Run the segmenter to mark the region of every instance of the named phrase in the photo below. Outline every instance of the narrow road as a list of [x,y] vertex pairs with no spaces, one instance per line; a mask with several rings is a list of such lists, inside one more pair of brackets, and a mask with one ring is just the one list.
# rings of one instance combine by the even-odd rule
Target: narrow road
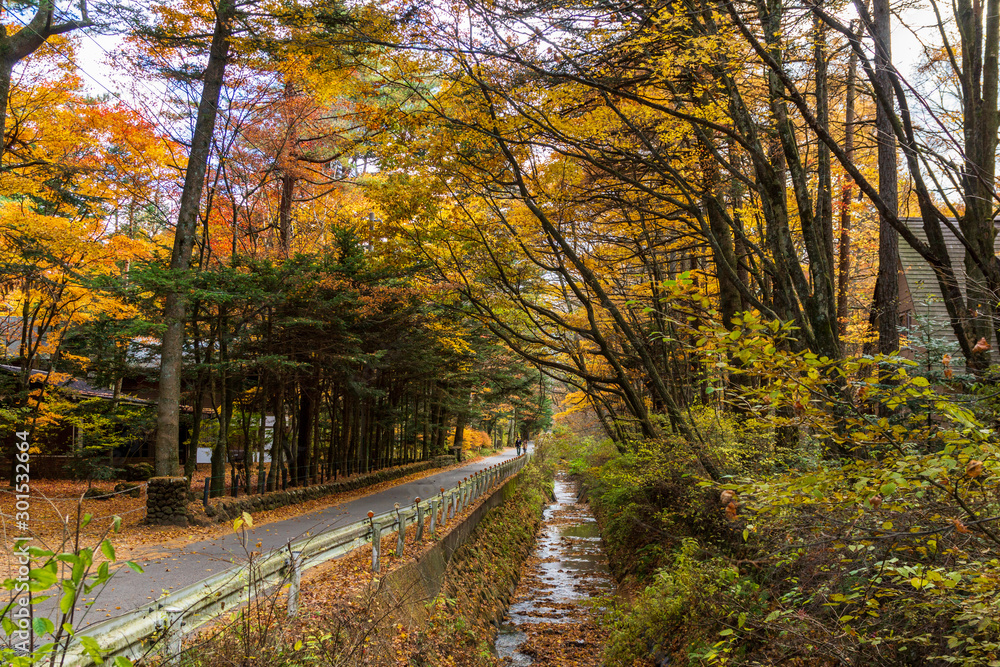
[[[85,617],[77,620],[78,629],[148,604],[162,595],[202,580],[237,563],[245,561],[245,554],[237,536],[231,533],[222,537],[192,543],[165,553],[154,559],[137,561],[145,571],[140,575],[125,567],[121,567],[90,608],[79,607]],[[282,548],[290,541],[347,525],[366,517],[369,510],[378,514],[392,509],[396,502],[402,506],[412,503],[415,497],[428,498],[439,492],[441,487],[450,488],[469,475],[513,457],[514,449],[508,449],[497,455],[457,468],[393,487],[349,502],[254,528],[248,531],[250,546],[265,553]]]

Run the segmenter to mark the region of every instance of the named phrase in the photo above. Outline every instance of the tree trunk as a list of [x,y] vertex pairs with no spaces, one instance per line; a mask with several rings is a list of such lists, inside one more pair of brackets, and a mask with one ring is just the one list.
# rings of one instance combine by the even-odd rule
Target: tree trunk
[[295,478],[295,484],[304,485],[308,484],[310,468],[310,459],[309,455],[313,432],[314,408],[314,402],[311,391],[307,390],[304,386],[300,386],[300,397],[298,423],[298,431]]
[[459,452],[462,452],[464,447],[464,432],[467,424],[468,414],[467,409],[460,409],[456,416],[456,424],[453,445]]
[[[840,206],[840,228],[837,313],[840,333],[842,337],[846,334],[848,321],[851,237],[851,212],[850,207],[853,194],[853,178],[845,172],[842,180]],[[854,157],[855,111],[857,67],[857,53],[852,49],[849,58],[846,85],[844,151],[848,161],[853,162]],[[850,26],[854,33],[854,23]]]
[[[170,268],[175,280],[179,280],[189,272],[198,215],[217,114],[219,100],[229,55],[232,24],[236,9],[234,0],[220,0],[217,6],[217,14],[207,67],[204,74],[204,83],[181,195]],[[179,413],[183,356],[184,322],[186,311],[186,287],[177,284],[166,293],[164,316],[166,327],[162,340],[156,440],[154,454],[156,475],[174,475],[178,472],[179,434]]]
[[286,173],[281,176],[281,196],[279,204],[279,231],[282,256],[289,257],[291,252],[292,232],[292,208],[294,189],[294,177]]
[[[885,215],[880,215],[879,226],[879,262],[874,297],[873,316],[878,334],[878,351],[882,354],[893,354],[899,349],[898,319],[898,269],[899,263],[898,236]],[[876,130],[878,155],[879,195],[892,217],[896,217],[898,210],[898,180],[896,146],[892,123],[893,109],[887,108],[880,102],[876,109]],[[891,12],[888,0],[874,0],[873,6],[876,77],[880,86],[889,93],[886,99],[892,99],[890,70],[891,66]]]

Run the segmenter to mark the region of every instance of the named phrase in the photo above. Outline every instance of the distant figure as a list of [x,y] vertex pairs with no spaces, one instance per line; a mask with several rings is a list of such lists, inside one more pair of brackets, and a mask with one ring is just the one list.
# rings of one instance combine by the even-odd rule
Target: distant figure
[[520,438],[518,438],[515,443],[516,450],[517,456],[521,455],[522,446],[522,442]]

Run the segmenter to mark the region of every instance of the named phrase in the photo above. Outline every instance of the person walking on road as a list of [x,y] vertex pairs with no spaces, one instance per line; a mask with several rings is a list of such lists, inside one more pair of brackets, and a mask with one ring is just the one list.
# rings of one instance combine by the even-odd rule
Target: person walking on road
[[520,438],[518,438],[515,443],[517,457],[521,455],[522,446],[522,442]]

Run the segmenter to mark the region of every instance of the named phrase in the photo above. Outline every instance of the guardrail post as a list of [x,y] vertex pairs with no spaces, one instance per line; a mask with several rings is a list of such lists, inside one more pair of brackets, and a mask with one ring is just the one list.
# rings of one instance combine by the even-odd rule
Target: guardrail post
[[203,500],[203,504],[207,509],[209,502],[210,490],[211,480],[211,476],[205,479],[204,487]]
[[292,551],[290,559],[288,561],[290,584],[287,596],[287,617],[293,617],[297,616],[299,604],[299,595],[301,579],[301,551]]
[[395,508],[397,519],[397,538],[396,557],[400,558],[403,556],[405,545],[405,539],[406,521],[405,516],[401,513],[398,502],[395,506]]
[[182,628],[184,624],[183,619],[184,610],[174,607],[169,607],[164,610],[165,614],[163,630],[163,634],[161,639],[162,645],[161,652],[163,656],[165,665],[174,664],[179,657],[182,651],[183,633]]
[[429,531],[431,536],[433,537],[435,533],[436,527],[436,521],[438,506],[438,501],[432,498],[428,501],[430,513],[430,520]]
[[381,525],[373,521],[374,512],[369,511],[368,514],[372,529],[372,571],[376,573],[379,572],[380,566],[381,529]]
[[417,525],[415,538],[417,542],[421,541],[423,537],[424,525],[424,508],[420,505],[421,499],[416,496],[414,503],[415,503],[417,519]]
[[450,499],[445,492],[445,488],[441,487],[441,511],[440,524],[443,529],[447,525],[448,518],[448,514],[450,510]]

